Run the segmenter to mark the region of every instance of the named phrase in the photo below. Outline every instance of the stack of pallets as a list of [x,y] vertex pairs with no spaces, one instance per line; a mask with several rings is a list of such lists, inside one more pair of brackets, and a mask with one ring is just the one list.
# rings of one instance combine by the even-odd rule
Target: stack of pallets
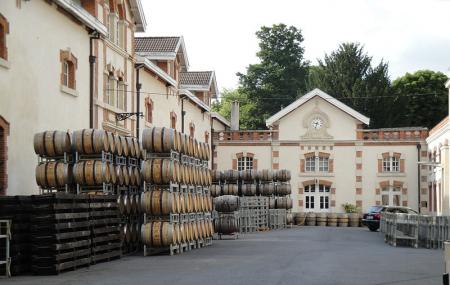
[[32,272],[37,275],[58,274],[63,271],[74,270],[80,267],[88,266],[91,262],[91,236],[89,214],[89,196],[68,194],[60,192],[60,193],[49,194],[37,196],[32,196],[31,238],[32,240]]
[[[11,239],[9,252],[10,254],[11,262],[10,271],[13,276],[22,274],[30,271],[31,265],[31,252],[30,229],[30,218],[31,198],[28,196],[0,196],[0,219],[11,221]],[[1,242],[0,247],[0,260],[4,260],[6,251],[5,244]],[[5,267],[0,265],[0,275],[5,275]]]
[[91,229],[92,247],[92,262],[93,264],[105,261],[109,261],[115,259],[120,258],[122,253],[121,245],[120,224],[121,220],[119,214],[116,195],[109,195],[101,196],[91,195],[90,198],[89,209]]

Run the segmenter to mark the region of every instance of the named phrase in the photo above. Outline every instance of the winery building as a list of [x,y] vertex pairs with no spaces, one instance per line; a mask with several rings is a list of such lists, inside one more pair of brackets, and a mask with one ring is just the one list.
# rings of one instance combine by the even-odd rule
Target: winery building
[[254,130],[250,131],[228,130],[214,132],[214,168],[221,170],[230,169],[242,170],[249,169],[289,169],[292,174],[291,186],[292,186],[293,211],[334,212],[343,212],[342,204],[349,203],[356,205],[364,211],[373,205],[388,205],[407,206],[426,213],[428,209],[427,180],[427,166],[419,166],[418,161],[427,160],[428,155],[426,141],[428,133],[426,128],[369,129],[370,119],[329,95],[318,89],[314,89],[269,118],[266,122],[269,130]]

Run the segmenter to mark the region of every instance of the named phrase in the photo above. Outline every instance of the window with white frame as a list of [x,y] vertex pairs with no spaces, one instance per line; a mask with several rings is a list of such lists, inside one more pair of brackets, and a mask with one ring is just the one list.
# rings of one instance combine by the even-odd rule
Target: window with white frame
[[116,106],[116,94],[118,85],[117,84],[117,80],[115,80],[114,76],[110,75],[106,75],[105,81],[106,79],[105,102],[108,104],[112,106]]
[[125,106],[126,90],[126,86],[122,80],[118,80],[120,81],[117,81],[117,103],[116,107],[121,110],[125,110]]
[[318,160],[319,168],[319,172],[328,172],[329,170],[329,161],[328,157],[320,157],[319,155]]
[[63,62],[63,85],[68,87],[69,85],[69,64],[67,60],[66,60],[64,61]]
[[402,201],[402,197],[401,190],[399,187],[386,187],[381,189],[381,201],[382,205],[387,206],[401,206]]
[[330,186],[325,185],[321,184],[319,184],[319,189],[318,191],[322,193],[329,193],[330,191]]
[[313,184],[309,184],[311,185],[306,185],[304,189],[304,192],[309,193],[315,192],[315,185]]
[[314,209],[314,200],[315,196],[313,196],[307,195],[309,196],[305,196],[305,208],[308,209]]
[[320,209],[329,209],[329,197],[327,196],[320,196],[320,202],[319,200],[320,204],[319,202]]
[[314,156],[309,156],[311,157],[307,157],[305,161],[305,171],[308,172],[314,172],[316,167],[315,159],[316,160]]
[[246,170],[252,170],[253,168],[253,157],[247,157],[243,156],[238,158],[237,170],[239,171]]
[[383,158],[383,172],[399,172],[400,169],[399,164],[399,159],[398,157],[390,156],[391,157],[387,157]]

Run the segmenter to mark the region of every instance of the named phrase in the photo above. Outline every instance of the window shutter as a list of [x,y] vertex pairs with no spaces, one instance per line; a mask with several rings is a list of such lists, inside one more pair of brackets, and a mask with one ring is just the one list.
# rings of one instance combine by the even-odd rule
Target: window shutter
[[400,172],[403,173],[405,172],[405,159],[400,159]]
[[257,159],[253,159],[253,170],[257,170],[258,166],[258,162],[257,164],[258,160]]
[[304,173],[305,171],[305,159],[301,159],[300,162],[300,172]]
[[378,159],[378,172],[381,173],[382,171],[382,159]]
[[233,170],[237,170],[237,159],[232,159],[232,168]]
[[329,171],[330,173],[334,172],[334,161],[333,159],[329,159]]

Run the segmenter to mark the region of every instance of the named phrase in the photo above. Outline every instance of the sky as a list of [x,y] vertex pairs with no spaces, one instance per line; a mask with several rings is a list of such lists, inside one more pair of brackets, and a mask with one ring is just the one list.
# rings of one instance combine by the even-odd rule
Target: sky
[[261,27],[281,23],[295,26],[301,30],[304,38],[305,58],[315,64],[318,58],[322,58],[334,50],[343,42],[358,42],[364,45],[366,52],[373,57],[373,65],[382,60],[389,63],[390,76],[392,80],[409,72],[413,72],[420,69],[429,69],[448,73],[450,66],[450,0],[289,0],[224,0],[220,1],[194,0],[180,0],[164,1],[142,0],[148,26],[145,36],[183,36],[187,51],[190,71],[215,70],[219,89],[237,87],[238,83],[237,72],[244,72],[249,64],[258,63],[256,53],[259,48],[255,32]]

